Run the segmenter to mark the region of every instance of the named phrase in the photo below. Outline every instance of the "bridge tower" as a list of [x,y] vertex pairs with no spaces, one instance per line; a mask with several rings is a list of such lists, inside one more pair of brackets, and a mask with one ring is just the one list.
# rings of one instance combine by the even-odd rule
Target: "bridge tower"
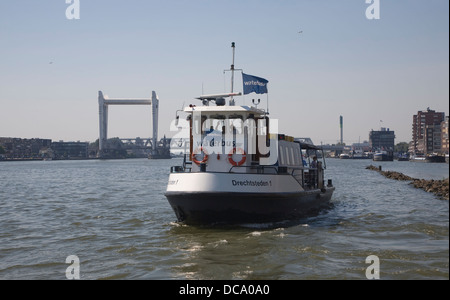
[[99,105],[99,128],[100,132],[99,139],[99,155],[101,156],[103,150],[105,150],[107,138],[108,138],[108,105],[152,105],[153,134],[152,139],[152,150],[155,151],[157,146],[158,124],[158,118],[159,100],[157,95],[155,91],[152,91],[152,99],[136,98],[116,98],[112,99],[108,97],[103,95],[102,91],[99,91],[98,99]]

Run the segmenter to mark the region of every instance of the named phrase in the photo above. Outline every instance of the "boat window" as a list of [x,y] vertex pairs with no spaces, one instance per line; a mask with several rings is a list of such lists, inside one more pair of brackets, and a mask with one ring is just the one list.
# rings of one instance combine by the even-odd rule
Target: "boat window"
[[243,134],[243,130],[244,124],[243,120],[240,118],[231,118],[231,115],[230,117],[227,121],[226,119],[227,124],[226,128],[227,126],[229,128],[230,132],[234,133]]
[[223,120],[227,118],[226,117],[225,115],[221,115],[217,114],[218,115],[211,115],[210,118],[213,119]]
[[292,164],[290,162],[289,151],[288,147],[285,147],[286,159],[286,164],[288,165]]
[[297,151],[295,150],[298,150],[294,147],[293,146],[292,151],[294,158],[294,165],[299,165],[299,161]]
[[232,114],[234,115],[231,115],[227,118],[232,119],[239,119],[244,120],[244,116],[236,114]]
[[294,165],[296,164],[296,160],[295,160],[293,148],[290,148],[291,160],[291,164]]
[[284,165],[285,163],[284,155],[285,155],[283,150],[283,146],[279,145],[279,155],[280,165]]

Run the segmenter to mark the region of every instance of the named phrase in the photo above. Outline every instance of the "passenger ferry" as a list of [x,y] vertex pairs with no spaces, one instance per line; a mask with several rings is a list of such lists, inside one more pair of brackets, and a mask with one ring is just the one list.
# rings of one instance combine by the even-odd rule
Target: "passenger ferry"
[[377,151],[373,156],[373,161],[393,161],[393,151],[386,151],[382,150],[384,151]]
[[[225,224],[262,223],[295,220],[315,213],[328,206],[334,190],[331,179],[325,182],[324,171],[326,167],[324,159],[326,155],[318,155],[322,148],[308,144],[304,144],[287,135],[277,133],[277,120],[269,118],[267,110],[261,109],[256,106],[234,105],[234,99],[242,93],[233,93],[226,94],[204,95],[197,98],[203,103],[198,106],[192,104],[182,110],[181,114],[186,116],[186,128],[189,132],[189,154],[185,155],[182,165],[172,166],[165,195],[179,221],[188,224]],[[229,104],[225,105],[228,98]]]

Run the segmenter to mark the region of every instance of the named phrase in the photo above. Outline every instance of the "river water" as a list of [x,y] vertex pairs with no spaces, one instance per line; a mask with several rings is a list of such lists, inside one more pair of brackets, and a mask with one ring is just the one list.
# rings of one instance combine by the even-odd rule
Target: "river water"
[[65,260],[74,254],[80,262],[76,269],[82,279],[366,279],[366,270],[374,266],[374,259],[365,263],[368,256],[374,255],[379,259],[379,279],[449,279],[449,201],[417,189],[405,182],[388,179],[376,172],[364,169],[371,164],[417,178],[440,179],[448,177],[450,165],[407,162],[373,162],[369,160],[327,159],[326,179],[332,179],[336,190],[332,200],[332,207],[315,216],[300,220],[294,224],[244,224],[238,227],[226,228],[188,226],[177,223],[174,213],[164,196],[170,166],[182,164],[180,159],[164,160],[131,159],[119,160],[0,162],[0,279],[66,279],[66,271],[76,260]]

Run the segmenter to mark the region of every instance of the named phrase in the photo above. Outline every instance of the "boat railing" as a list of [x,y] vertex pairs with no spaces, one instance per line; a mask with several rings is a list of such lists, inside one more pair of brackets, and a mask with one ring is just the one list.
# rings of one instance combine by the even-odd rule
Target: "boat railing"
[[[237,170],[247,169],[256,170],[256,174],[283,174],[290,175],[305,189],[310,189],[323,188],[324,184],[324,175],[322,165],[319,161],[318,168],[312,168],[304,166],[269,166],[256,164],[236,166],[231,166],[227,173],[242,173]],[[171,173],[188,173],[192,172],[192,161],[183,160],[183,166],[171,166]],[[206,172],[206,164],[200,164],[200,172]]]
[[324,185],[323,184],[323,170],[321,167],[317,168],[301,167],[290,167],[291,171],[291,174],[301,186],[305,189],[314,189],[319,188]]
[[232,171],[235,169],[238,169],[247,168],[255,170],[257,174],[280,174],[279,167],[278,168],[275,166],[255,165],[242,165],[240,166],[233,166],[229,169],[228,173],[236,173]]
[[287,166],[269,166],[259,165],[257,166],[233,166],[229,169],[229,173],[234,173],[232,169],[239,168],[247,168],[256,169],[258,174],[284,174],[291,175],[303,188],[308,189],[323,188],[323,169],[320,165],[318,168],[301,167]]

